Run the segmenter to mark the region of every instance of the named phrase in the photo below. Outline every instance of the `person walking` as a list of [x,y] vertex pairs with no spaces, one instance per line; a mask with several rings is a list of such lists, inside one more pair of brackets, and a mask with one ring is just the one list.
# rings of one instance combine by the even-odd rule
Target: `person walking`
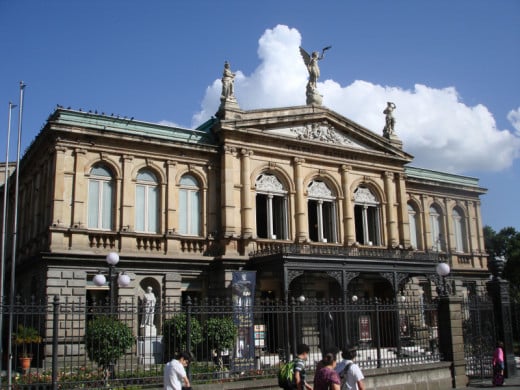
[[338,364],[336,366],[336,372],[340,375],[341,379],[341,386],[342,390],[365,390],[364,381],[364,376],[359,366],[353,362],[357,355],[357,348],[352,348],[346,347],[342,352],[342,356],[343,360]]
[[492,384],[495,386],[502,386],[504,383],[504,370],[505,366],[504,361],[504,357],[503,342],[498,341],[495,348],[492,361],[493,369],[493,375]]
[[308,358],[310,350],[309,346],[306,344],[299,344],[297,347],[297,356],[294,361],[294,370],[293,368],[294,376],[294,388],[297,390],[312,390],[312,387],[306,382],[306,378],[305,363]]
[[187,352],[182,352],[174,359],[167,363],[164,370],[163,383],[163,390],[182,390],[183,387],[187,388],[191,387],[189,379],[187,376],[186,370],[191,360],[191,355]]
[[336,366],[336,354],[329,352],[323,357],[322,362],[323,367],[318,370],[315,375],[314,382],[314,390],[340,390],[340,386],[341,382],[340,377],[334,369]]

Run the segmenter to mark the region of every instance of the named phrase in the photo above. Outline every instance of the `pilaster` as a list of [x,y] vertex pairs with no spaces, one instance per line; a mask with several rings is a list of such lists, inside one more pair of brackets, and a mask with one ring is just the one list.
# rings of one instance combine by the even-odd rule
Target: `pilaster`
[[65,217],[63,212],[64,196],[64,190],[65,182],[64,184],[65,166],[65,155],[66,147],[56,146],[54,150],[54,159],[55,163],[54,166],[54,183],[53,210],[53,218],[52,218],[54,226],[65,226],[66,224]]
[[349,246],[355,243],[355,232],[354,215],[354,211],[352,203],[352,195],[350,191],[351,181],[350,174],[352,167],[348,165],[341,165],[341,178],[343,191],[344,195],[343,204],[343,227],[344,235],[343,242],[344,246]]
[[253,210],[252,208],[250,172],[250,158],[252,151],[245,149],[241,149],[240,153],[241,155],[241,210],[242,238],[248,239],[252,237],[253,233],[253,221],[252,214]]
[[236,147],[224,146],[223,150],[222,174],[221,181],[222,199],[223,233],[224,238],[232,237],[236,235],[235,216],[235,210],[236,208],[234,200],[234,167]]
[[397,237],[397,228],[395,208],[395,197],[394,174],[393,172],[384,172],[384,182],[385,190],[387,201],[386,207],[387,211],[387,220],[386,222],[388,234],[388,239],[387,246],[393,247],[398,244]]
[[78,148],[74,152],[74,172],[72,194],[72,226],[75,228],[86,228],[87,226],[85,205],[87,200],[88,192],[86,187],[87,182],[85,179],[83,174],[86,163],[86,156],[87,150]]
[[[402,172],[397,175],[397,191],[398,197],[397,201],[398,213],[398,224],[399,242],[403,244],[404,248],[408,248],[410,245],[410,228],[409,221],[407,200],[406,189],[405,176]],[[420,240],[420,237],[417,238]]]
[[303,183],[302,164],[306,161],[301,158],[294,158],[293,163],[294,169],[295,191],[295,203],[296,211],[295,209],[296,232],[296,241],[301,243],[306,241],[308,237],[307,226],[305,219],[306,214],[304,193],[305,191]]

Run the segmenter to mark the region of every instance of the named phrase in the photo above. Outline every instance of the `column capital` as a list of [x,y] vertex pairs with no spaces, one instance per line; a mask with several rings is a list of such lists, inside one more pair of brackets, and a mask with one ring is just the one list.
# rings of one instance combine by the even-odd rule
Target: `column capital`
[[293,161],[294,161],[295,164],[300,165],[304,163],[305,163],[305,159],[303,158],[298,157],[294,157]]
[[240,155],[244,157],[249,157],[255,153],[250,149],[245,148],[241,148],[240,151]]
[[340,168],[341,170],[341,172],[348,172],[352,171],[352,167],[351,165],[343,164],[342,164]]
[[75,148],[74,151],[75,154],[78,155],[85,155],[87,154],[87,150],[82,148]]
[[236,147],[227,145],[224,145],[223,148],[224,153],[228,154],[232,154],[236,153]]
[[384,178],[389,179],[394,179],[395,175],[394,177],[394,172],[389,171],[385,171],[383,174]]

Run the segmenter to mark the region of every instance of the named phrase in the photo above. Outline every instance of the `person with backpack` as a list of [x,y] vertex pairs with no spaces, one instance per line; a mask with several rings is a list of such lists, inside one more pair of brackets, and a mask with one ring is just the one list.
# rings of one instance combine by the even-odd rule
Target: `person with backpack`
[[342,354],[343,361],[336,365],[335,371],[340,375],[341,381],[341,390],[365,390],[364,380],[364,376],[358,365],[353,362],[357,355],[357,349],[352,347],[352,348],[347,347],[343,349]]
[[305,363],[308,358],[310,350],[309,346],[305,344],[299,344],[296,351],[297,357],[292,361],[285,364],[280,370],[278,374],[278,378],[279,386],[287,390],[312,390],[312,387],[306,383],[306,378]]

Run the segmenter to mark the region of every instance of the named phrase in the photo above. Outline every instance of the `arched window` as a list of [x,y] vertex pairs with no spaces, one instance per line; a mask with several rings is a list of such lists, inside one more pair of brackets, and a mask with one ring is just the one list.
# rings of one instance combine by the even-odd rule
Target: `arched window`
[[315,180],[309,184],[307,189],[308,199],[308,214],[309,236],[310,240],[317,242],[337,242],[337,235],[336,198],[332,192],[324,182]]
[[420,245],[419,238],[421,237],[419,228],[420,226],[419,218],[419,214],[417,213],[415,208],[410,204],[408,204],[409,227],[410,233],[410,245],[415,249],[420,249]]
[[380,205],[379,201],[369,188],[361,186],[354,191],[354,213],[355,219],[356,241],[364,245],[381,245]]
[[135,230],[140,232],[157,233],[159,229],[159,190],[158,181],[155,175],[150,170],[141,170],[137,175],[136,181]]
[[445,243],[444,234],[442,226],[443,226],[442,219],[442,214],[440,210],[434,205],[432,205],[429,210],[430,218],[430,227],[431,233],[432,251],[445,251]]
[[183,176],[180,181],[179,202],[179,233],[181,234],[199,236],[201,233],[201,204],[199,183],[194,176],[188,174]]
[[467,251],[466,242],[467,242],[466,238],[465,219],[463,213],[459,210],[455,208],[452,212],[452,217],[454,233],[455,243],[455,251],[463,253]]
[[255,184],[256,190],[256,223],[257,235],[260,238],[277,239],[288,239],[288,231],[287,192],[282,184],[276,176],[269,174],[262,174],[258,176]]
[[92,167],[90,172],[88,194],[88,227],[94,229],[104,229],[109,230],[113,229],[114,211],[114,180],[111,172],[104,164],[97,164]]

